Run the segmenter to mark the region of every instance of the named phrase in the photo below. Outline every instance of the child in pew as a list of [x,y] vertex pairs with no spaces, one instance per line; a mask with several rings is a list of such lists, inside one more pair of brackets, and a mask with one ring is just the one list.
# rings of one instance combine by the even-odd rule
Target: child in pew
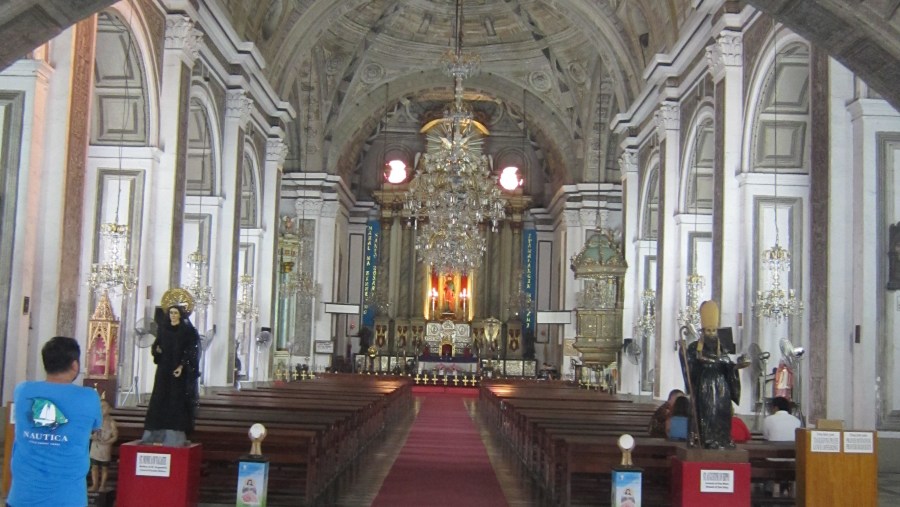
[[88,491],[103,491],[108,478],[109,464],[111,458],[112,446],[118,438],[118,429],[115,421],[110,414],[111,407],[104,398],[101,402],[102,424],[100,429],[92,434],[91,439],[90,455],[91,471],[91,485]]
[[690,402],[687,396],[680,396],[675,401],[669,418],[666,423],[666,432],[668,440],[682,441],[686,441],[688,436],[690,416]]

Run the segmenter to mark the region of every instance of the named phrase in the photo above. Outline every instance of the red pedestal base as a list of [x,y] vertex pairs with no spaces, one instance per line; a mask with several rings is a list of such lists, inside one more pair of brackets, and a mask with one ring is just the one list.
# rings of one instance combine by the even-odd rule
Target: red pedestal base
[[122,444],[119,450],[120,459],[116,503],[117,507],[134,507],[155,506],[188,507],[196,506],[198,502],[202,448],[201,444],[193,444],[183,447],[168,447],[153,445],[144,445],[137,441]]
[[685,461],[673,457],[672,476],[672,498],[674,507],[691,507],[695,506],[714,507],[750,507],[750,463],[722,462]]

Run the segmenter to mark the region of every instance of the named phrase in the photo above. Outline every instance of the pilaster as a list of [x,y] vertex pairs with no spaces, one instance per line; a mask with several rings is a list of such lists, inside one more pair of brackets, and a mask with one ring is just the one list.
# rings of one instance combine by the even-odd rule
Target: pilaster
[[707,49],[707,59],[715,84],[715,139],[713,233],[713,259],[711,287],[712,299],[718,301],[721,313],[720,320],[723,326],[734,327],[736,342],[742,338],[742,319],[737,316],[750,310],[742,296],[745,281],[738,263],[725,263],[724,259],[740,259],[749,250],[742,244],[744,215],[743,202],[738,177],[741,173],[741,149],[743,140],[744,108],[742,33],[733,31],[723,31]]
[[158,170],[149,178],[152,196],[147,211],[151,217],[149,237],[153,238],[154,250],[151,256],[148,284],[152,287],[148,294],[151,302],[159,302],[164,291],[181,284],[180,269],[186,178],[187,125],[189,110],[191,69],[195,61],[203,35],[193,27],[193,22],[185,15],[169,15],[166,21],[166,33],[159,106],[160,144],[162,151]]
[[278,240],[280,189],[283,166],[288,152],[288,147],[281,135],[273,137],[269,137],[266,142],[266,156],[262,176],[262,207],[260,219],[261,236],[260,240],[259,265],[256,271],[257,292],[260,296],[259,303],[259,319],[260,325],[274,328],[275,318],[273,311],[277,306],[278,300],[276,282],[278,275],[278,262],[276,251]]
[[678,102],[666,101],[661,104],[654,116],[656,121],[658,141],[660,145],[659,192],[659,226],[657,246],[658,271],[657,284],[657,296],[659,303],[657,326],[657,349],[659,353],[659,392],[666,392],[673,388],[682,388],[683,384],[678,357],[672,342],[678,335],[677,313],[682,303],[683,288],[678,267],[680,263],[679,232],[675,216],[678,208],[679,181],[681,153],[680,132],[680,108]]
[[[638,228],[638,216],[640,212],[640,182],[637,164],[637,147],[630,144],[624,150],[618,161],[621,175],[624,214],[623,219],[623,238],[624,254],[630,268],[625,276],[623,289],[626,297],[623,302],[623,327],[622,334],[623,338],[634,338],[633,333],[635,322],[635,308],[639,308],[641,291],[638,283],[641,267],[637,255],[636,242],[641,237]],[[623,370],[619,376],[623,379],[634,379],[641,374],[638,368],[627,361],[622,361]],[[622,382],[622,392],[631,392],[639,386],[637,382]],[[648,356],[644,356],[641,360],[647,360]]]
[[[216,279],[214,287],[216,291],[215,321],[219,329],[225,331],[225,339],[213,343],[208,352],[211,358],[211,364],[233,364],[233,346],[236,329],[236,302],[238,297],[240,232],[241,181],[244,149],[244,130],[248,121],[252,102],[243,89],[232,89],[227,91],[225,114],[222,138],[221,173],[222,177],[221,188],[222,195],[220,217],[218,224],[218,247],[214,253],[217,258],[213,261],[216,271]],[[210,385],[223,385],[231,383],[233,373],[231,368],[211,369]]]

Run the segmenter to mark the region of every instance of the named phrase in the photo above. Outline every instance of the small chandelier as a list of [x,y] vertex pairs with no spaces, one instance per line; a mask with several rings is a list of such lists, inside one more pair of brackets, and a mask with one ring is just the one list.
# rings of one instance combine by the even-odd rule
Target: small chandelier
[[515,286],[508,299],[507,304],[507,308],[510,315],[527,315],[533,309],[534,301],[532,296],[523,286],[523,268],[517,268],[513,274],[513,280],[515,280]]
[[803,310],[803,302],[796,298],[793,288],[786,291],[782,288],[781,279],[781,274],[790,272],[791,264],[791,257],[789,252],[776,241],[775,245],[763,252],[763,264],[768,270],[770,274],[770,286],[768,290],[758,290],[756,302],[753,307],[755,313],[761,317],[773,320],[778,323],[786,318],[801,314]]
[[100,226],[100,242],[106,247],[101,257],[106,261],[92,264],[91,271],[88,281],[88,285],[96,294],[121,292],[126,295],[133,293],[137,287],[138,280],[134,267],[125,261],[124,257],[128,250],[128,225],[116,223],[105,223]]
[[656,319],[655,313],[656,293],[653,289],[645,289],[641,296],[642,313],[635,328],[638,334],[645,337],[650,337],[655,333]]
[[191,282],[183,287],[186,290],[194,297],[195,307],[199,310],[204,310],[216,301],[213,292],[212,287],[206,283],[206,275],[208,267],[208,259],[200,250],[196,250],[188,256],[187,263],[191,271]]
[[259,314],[259,310],[254,301],[254,279],[252,275],[248,274],[242,274],[239,279],[239,287],[240,295],[236,304],[237,316],[240,320],[247,321],[251,321],[257,319]]
[[699,313],[700,299],[700,292],[703,288],[705,284],[705,278],[694,271],[686,280],[686,294],[687,306],[678,312],[678,320],[681,325],[688,326],[692,329],[696,330],[700,330],[700,317]]
[[304,302],[308,302],[319,297],[320,285],[314,280],[312,276],[304,267],[305,254],[304,253],[304,246],[313,241],[312,235],[308,229],[305,217],[305,205],[302,210],[298,228],[299,243],[297,253],[297,263],[294,272],[295,281],[294,282],[296,289],[295,293],[299,300]]

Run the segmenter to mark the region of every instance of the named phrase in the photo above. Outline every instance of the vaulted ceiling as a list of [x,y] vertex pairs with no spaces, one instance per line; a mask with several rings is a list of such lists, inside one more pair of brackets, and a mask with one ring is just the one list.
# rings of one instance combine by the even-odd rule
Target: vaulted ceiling
[[[466,99],[486,111],[503,108],[521,120],[533,146],[541,151],[546,180],[553,183],[615,180],[607,122],[612,115],[627,108],[642,86],[641,73],[654,54],[671,50],[692,8],[718,4],[715,0],[463,0],[463,51],[481,55],[480,73],[465,81]],[[298,112],[294,137],[303,137],[307,152],[292,170],[324,170],[355,178],[366,146],[386,112],[402,106],[409,111],[424,111],[452,96],[452,82],[442,71],[441,56],[453,43],[456,0],[160,0],[171,11],[214,10],[228,17],[240,37],[255,44],[267,62],[266,74],[281,96],[291,101]],[[889,101],[900,107],[900,26],[900,0],[748,0],[820,46],[856,72]],[[114,3],[109,0],[8,0],[0,3],[1,68],[80,18]],[[726,0],[737,8],[743,3]],[[149,0],[133,0],[147,6]]]

